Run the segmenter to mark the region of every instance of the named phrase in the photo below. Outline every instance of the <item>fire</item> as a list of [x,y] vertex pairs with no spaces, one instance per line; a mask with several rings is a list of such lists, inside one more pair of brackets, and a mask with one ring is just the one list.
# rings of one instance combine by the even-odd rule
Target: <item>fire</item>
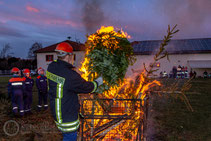
[[103,26],[102,25],[101,29],[97,30],[97,33],[110,32],[112,32],[116,34],[113,34],[119,37],[127,38],[131,38],[131,36],[129,35],[121,29],[120,32],[116,32],[114,31],[114,27],[112,26],[105,27]]
[[[81,69],[80,67],[79,71],[83,72],[82,75],[83,78],[87,81],[88,81],[88,78],[89,72],[86,66],[86,65],[89,61],[89,59],[87,58],[85,58],[83,63],[82,64]],[[86,52],[87,54],[89,53],[87,52]]]
[[[111,99],[123,99],[141,99],[142,102],[139,106],[139,103],[133,104],[132,103],[128,101],[124,103],[123,100],[115,103],[115,101],[111,107],[111,109],[115,111],[115,106],[122,105],[126,105],[125,107],[129,109],[133,107],[138,107],[135,112],[131,113],[131,110],[127,111],[126,109],[122,109],[119,111],[123,111],[127,112],[122,114],[132,114],[133,116],[133,120],[128,121],[130,120],[124,122],[117,126],[120,128],[114,127],[116,128],[112,129],[112,133],[115,138],[115,134],[121,135],[121,138],[125,138],[122,140],[128,140],[124,135],[127,131],[129,129],[137,128],[137,123],[133,123],[139,121],[143,118],[144,111],[141,110],[140,105],[144,106],[144,99],[147,95],[147,91],[152,87],[156,85],[161,85],[159,81],[153,80],[155,81],[149,82],[147,81],[145,76],[146,76],[145,72],[142,72],[142,73],[138,75],[138,79],[132,78],[125,78],[123,82],[117,86],[113,87],[109,90],[100,94],[100,97],[106,99],[104,98]],[[105,114],[104,110],[102,105],[106,106],[106,103],[96,103],[97,108],[93,110],[91,106],[90,108],[91,103],[89,102],[85,102],[83,106],[87,108],[86,110],[90,115],[92,112],[96,115],[101,115]],[[112,32],[117,36],[119,37],[128,38],[130,37],[127,33],[122,31],[122,29],[119,33],[114,31],[114,27],[111,26],[107,27],[102,26],[101,29],[97,30],[97,33]],[[90,72],[89,71],[87,66],[86,65],[89,61],[89,60],[86,56],[85,58],[80,69],[79,69],[82,73],[82,77],[86,80],[90,80],[90,78],[88,78]],[[106,123],[110,121],[107,119],[95,119],[93,124],[96,126],[102,125]],[[87,43],[91,46],[92,45],[88,42],[98,38],[93,34],[88,37],[88,39]],[[114,41],[110,40],[109,40],[103,44],[109,48],[110,48],[109,44]],[[109,37],[103,35],[100,40],[107,40],[108,38]],[[110,111],[109,115],[116,115],[121,113],[111,112]],[[135,130],[132,134],[132,136],[136,136],[137,131],[139,130]],[[88,48],[85,55],[89,54],[89,48]],[[105,141],[107,136],[104,137]]]

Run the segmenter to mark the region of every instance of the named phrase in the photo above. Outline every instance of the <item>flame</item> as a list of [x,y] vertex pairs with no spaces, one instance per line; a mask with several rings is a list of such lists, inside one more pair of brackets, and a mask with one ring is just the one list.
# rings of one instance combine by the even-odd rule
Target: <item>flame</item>
[[[82,72],[82,76],[81,74],[82,78],[84,78],[87,82],[88,80],[89,72],[86,65],[89,61],[90,60],[86,57],[85,56],[84,62],[82,64],[81,68],[78,70]],[[85,53],[88,54],[88,53],[89,52]]]
[[[102,99],[103,98],[114,99],[141,99],[141,104],[137,103],[134,105],[138,107],[136,110],[133,114],[133,121],[140,121],[143,117],[144,111],[141,110],[140,105],[144,106],[144,99],[147,95],[147,91],[152,87],[156,85],[161,85],[160,82],[155,80],[149,83],[146,79],[146,73],[144,72],[140,72],[142,73],[138,75],[138,81],[135,81],[135,77],[127,78],[125,78],[123,82],[117,86],[111,88],[107,91],[101,94]],[[98,34],[102,34],[101,38],[104,42],[104,44],[103,45],[109,48],[111,43],[116,44],[119,42],[115,40],[108,40],[110,37],[102,33],[111,33],[115,36],[124,38],[128,38],[130,37],[127,33],[120,30],[120,32],[116,32],[114,31],[114,27],[110,26],[106,27],[102,26],[97,32]],[[125,124],[118,125],[122,128],[118,128],[112,129],[112,132],[113,136],[117,135],[117,134],[122,136],[120,137],[124,139],[122,140],[128,140],[124,137],[124,133],[130,128],[137,128],[134,126],[138,126],[134,123],[131,123],[132,121],[127,121],[123,123]],[[90,73],[88,69],[87,64],[89,63],[89,59],[86,56],[89,52],[89,48],[88,48],[85,54],[85,59],[84,60],[80,69],[79,69],[82,73],[82,77],[86,80],[91,80],[88,77]],[[104,113],[102,106],[98,103],[96,104],[97,108],[93,111],[92,107],[90,102],[86,101],[88,102],[85,102],[83,107],[87,107],[87,113],[90,114],[93,112],[97,115],[103,115]],[[87,45],[91,46],[92,44],[96,44],[98,43],[93,41],[100,36],[93,34],[92,34],[88,37],[87,44]],[[95,119],[94,122],[94,126],[105,123],[109,122],[109,120],[108,119],[104,119],[100,121],[99,119]],[[129,102],[126,102],[128,108],[132,108],[133,105]],[[113,112],[108,114],[112,115],[116,115],[120,113],[118,113]],[[135,132],[131,134],[136,137],[137,130],[135,130]],[[118,108],[118,104],[126,104],[122,102],[116,104]],[[108,135],[106,135],[104,139],[106,139]],[[123,114],[127,114],[129,113],[125,113]]]

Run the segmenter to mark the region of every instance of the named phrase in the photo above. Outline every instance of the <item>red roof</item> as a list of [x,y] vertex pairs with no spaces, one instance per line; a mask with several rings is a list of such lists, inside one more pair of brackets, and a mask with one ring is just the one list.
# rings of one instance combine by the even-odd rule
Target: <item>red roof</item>
[[[68,40],[64,40],[66,41],[62,41],[62,42],[66,42],[70,44],[73,48],[73,51],[85,51],[85,45],[83,44]],[[62,43],[60,42],[46,47],[45,48],[41,48],[41,49],[35,51],[35,53],[44,53],[51,52],[55,52],[56,46],[60,43]]]

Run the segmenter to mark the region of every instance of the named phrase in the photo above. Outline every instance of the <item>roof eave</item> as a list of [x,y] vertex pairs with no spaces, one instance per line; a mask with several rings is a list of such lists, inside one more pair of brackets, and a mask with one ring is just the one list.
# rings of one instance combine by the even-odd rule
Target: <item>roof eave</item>
[[[172,52],[168,52],[169,55],[180,54],[202,54],[211,53],[211,50],[205,50],[203,51],[184,51]],[[134,52],[134,55],[154,55],[157,53],[153,52]]]

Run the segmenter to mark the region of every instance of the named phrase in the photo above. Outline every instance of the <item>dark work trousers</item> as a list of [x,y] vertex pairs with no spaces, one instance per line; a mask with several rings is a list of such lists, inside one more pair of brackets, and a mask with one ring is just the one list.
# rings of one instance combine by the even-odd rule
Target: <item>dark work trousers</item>
[[27,113],[31,112],[32,98],[32,91],[26,91],[24,95],[24,111]]
[[41,110],[42,106],[43,103],[44,105],[43,104],[45,111],[48,107],[48,103],[47,99],[48,97],[48,93],[47,92],[43,92],[39,91],[38,94],[39,102],[38,100],[38,105],[37,105],[39,112]]
[[12,105],[14,114],[17,114],[18,113],[18,109],[19,111],[21,116],[25,115],[24,114],[24,106],[23,95],[22,91],[18,92],[17,90],[15,94],[14,92],[12,95]]

